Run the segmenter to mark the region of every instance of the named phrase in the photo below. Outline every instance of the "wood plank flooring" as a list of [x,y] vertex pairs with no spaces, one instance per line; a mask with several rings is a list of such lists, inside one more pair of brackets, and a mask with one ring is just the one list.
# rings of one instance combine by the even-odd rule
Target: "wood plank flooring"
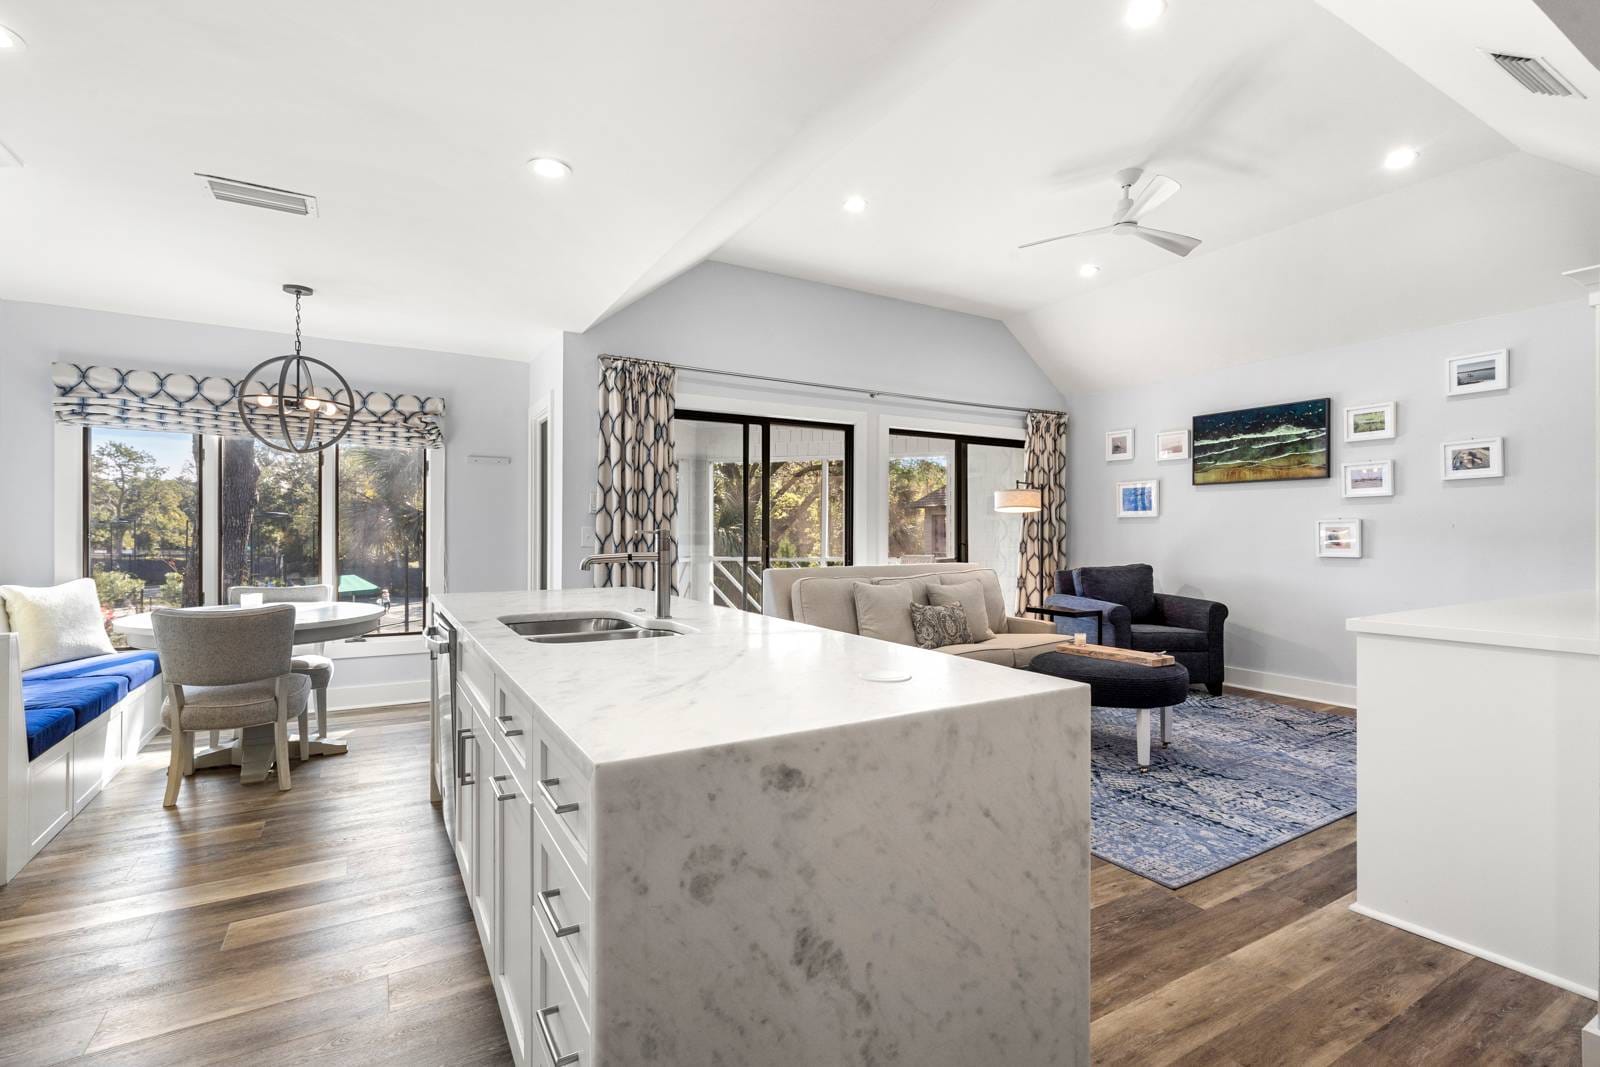
[[[166,759],[164,744],[155,744],[9,885],[0,889],[0,1064],[217,1064],[253,1060],[283,1064],[502,1064],[511,1062],[488,977],[437,812],[427,799],[425,709],[413,706],[339,716],[352,741],[350,755],[292,764],[294,789],[281,795],[271,784],[242,787],[230,771],[205,771],[186,781],[175,813],[160,809]],[[1355,877],[1355,820],[1351,817],[1176,892],[1097,860],[1092,868],[1093,1047],[1096,1064],[1272,1065],[1578,1064],[1578,1030],[1595,1011],[1590,1001],[1349,912]]]

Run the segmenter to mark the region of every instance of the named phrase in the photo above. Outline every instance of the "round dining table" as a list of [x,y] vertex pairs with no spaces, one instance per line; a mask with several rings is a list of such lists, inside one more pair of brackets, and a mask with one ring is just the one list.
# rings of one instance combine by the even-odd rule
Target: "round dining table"
[[[325,642],[359,637],[376,628],[385,611],[380,605],[339,602],[295,602],[287,604],[295,609],[294,645],[313,645],[320,654]],[[273,769],[275,754],[273,727],[267,724],[235,731],[233,739],[221,740],[212,732],[214,744],[196,750],[193,766],[200,768],[234,765],[240,767],[240,780],[247,783],[263,781]],[[114,619],[111,628],[126,639],[131,648],[157,649],[151,613],[145,612]],[[329,734],[309,739],[309,751],[312,756],[344,754],[348,747],[343,735]],[[240,606],[228,605],[184,609],[195,613],[240,611]],[[291,745],[291,752],[298,751],[298,745]]]

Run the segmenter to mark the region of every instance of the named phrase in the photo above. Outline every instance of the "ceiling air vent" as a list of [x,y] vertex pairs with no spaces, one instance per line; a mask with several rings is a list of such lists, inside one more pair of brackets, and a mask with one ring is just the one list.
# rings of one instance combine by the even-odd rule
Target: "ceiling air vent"
[[1490,51],[1486,53],[1493,62],[1530,92],[1538,95],[1558,97],[1584,97],[1583,93],[1578,90],[1548,63],[1542,59]]
[[218,200],[304,216],[317,216],[317,202],[314,196],[206,174],[196,173],[207,185],[212,195]]

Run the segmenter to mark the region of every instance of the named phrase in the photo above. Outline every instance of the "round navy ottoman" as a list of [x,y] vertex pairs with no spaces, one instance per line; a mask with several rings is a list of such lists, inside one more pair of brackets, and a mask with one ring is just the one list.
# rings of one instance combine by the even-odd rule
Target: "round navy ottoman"
[[1166,746],[1168,709],[1185,701],[1188,695],[1189,675],[1182,663],[1159,667],[1149,667],[1058,652],[1048,652],[1035,657],[1030,666],[1031,670],[1087,684],[1091,687],[1091,704],[1100,707],[1138,709],[1137,738],[1138,762],[1142,772],[1149,770],[1150,726],[1149,709],[1160,708],[1161,744]]

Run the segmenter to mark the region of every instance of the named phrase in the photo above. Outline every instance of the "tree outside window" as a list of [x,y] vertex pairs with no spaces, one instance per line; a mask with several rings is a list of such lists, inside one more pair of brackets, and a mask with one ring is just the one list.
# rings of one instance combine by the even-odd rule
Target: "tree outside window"
[[376,633],[410,633],[422,630],[426,594],[425,527],[425,460],[423,450],[370,447],[339,447],[337,461],[337,594],[340,601],[378,604],[385,609]]

